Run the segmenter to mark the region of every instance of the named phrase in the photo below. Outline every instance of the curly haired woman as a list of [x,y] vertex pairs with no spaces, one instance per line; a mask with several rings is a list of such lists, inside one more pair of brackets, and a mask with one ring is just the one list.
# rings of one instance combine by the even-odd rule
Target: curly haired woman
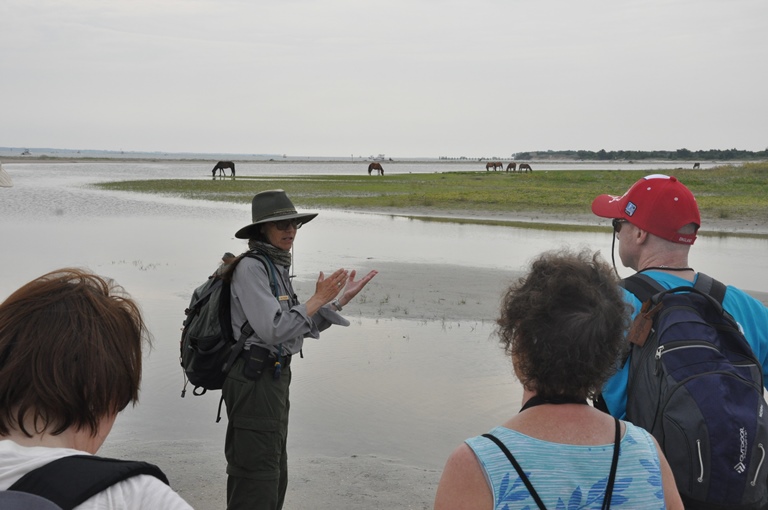
[[435,510],[465,509],[578,508],[616,507],[631,508],[683,508],[670,468],[651,435],[630,423],[617,420],[587,404],[587,399],[595,394],[613,371],[624,346],[624,328],[629,317],[611,268],[595,254],[563,251],[541,254],[533,263],[529,272],[507,291],[497,323],[501,345],[511,358],[516,376],[523,385],[522,410],[488,434],[469,439],[454,451],[448,460],[438,487],[435,504]]

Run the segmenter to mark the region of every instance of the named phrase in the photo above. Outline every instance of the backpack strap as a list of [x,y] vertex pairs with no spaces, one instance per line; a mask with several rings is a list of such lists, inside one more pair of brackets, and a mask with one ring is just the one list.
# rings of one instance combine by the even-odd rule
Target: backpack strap
[[[230,355],[222,370],[227,372],[232,366],[243,350],[246,339],[252,335],[254,331],[247,319],[241,328],[239,337],[237,339]],[[269,257],[261,253],[249,251],[244,254],[245,256],[259,260],[265,267],[267,271],[271,290],[276,299],[279,294],[276,269],[274,264]],[[216,422],[220,421],[220,412],[218,417]]]
[[[619,281],[619,285],[635,295],[641,302],[645,302],[657,293],[667,290],[653,278],[643,273],[637,273]],[[727,288],[725,284],[703,273],[698,273],[696,281],[693,286],[693,288],[714,298],[718,303],[722,305]]]
[[[228,372],[243,351],[247,338],[254,334],[254,330],[247,320],[242,326],[238,337],[227,360],[222,369],[223,372]],[[276,299],[279,295],[279,289],[277,283],[277,273],[275,265],[267,255],[258,252],[248,251],[243,256],[259,260],[265,267],[267,271],[271,290]],[[221,422],[221,413],[224,397],[222,392],[219,403],[217,412],[216,423]],[[206,390],[204,388],[200,395],[204,394]]]
[[269,278],[270,287],[274,296],[277,297],[279,294],[279,290],[277,284],[277,271],[273,262],[269,256],[264,253],[256,251],[249,251],[243,254],[244,256],[260,260],[267,270]]
[[58,459],[27,473],[11,486],[8,490],[30,493],[52,501],[64,510],[70,510],[97,494],[117,483],[132,477],[144,474],[154,476],[167,485],[169,481],[163,472],[156,466],[146,462],[121,460],[88,455],[74,455]]
[[727,288],[725,284],[703,273],[698,273],[694,288],[712,297],[721,305],[723,302]]
[[643,273],[637,273],[621,280],[618,284],[633,294],[643,303],[649,300],[654,295],[665,290],[667,290],[653,278]]

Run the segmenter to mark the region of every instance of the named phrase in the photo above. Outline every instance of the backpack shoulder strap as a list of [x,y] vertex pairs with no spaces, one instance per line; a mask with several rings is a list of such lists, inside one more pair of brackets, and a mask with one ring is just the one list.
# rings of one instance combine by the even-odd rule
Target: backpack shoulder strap
[[58,459],[27,473],[8,489],[11,490],[31,493],[52,501],[65,510],[74,508],[93,496],[119,482],[135,476],[144,474],[154,476],[167,485],[169,484],[167,477],[157,466],[145,462],[120,460],[88,455],[74,455]]
[[277,285],[277,271],[275,266],[270,257],[263,253],[254,251],[249,251],[244,254],[244,256],[261,261],[267,271],[269,277],[270,287],[274,296],[277,297],[279,294],[279,289]]
[[703,273],[698,273],[697,279],[694,285],[694,288],[714,298],[721,306],[727,289],[726,285],[715,279]]
[[649,300],[654,295],[665,290],[667,290],[651,277],[642,273],[637,273],[621,280],[619,284],[621,286],[633,294],[643,303]]
[[[650,276],[641,273],[637,273],[620,281],[620,285],[633,294],[642,302],[647,301],[650,297],[659,292],[667,290]],[[727,289],[726,285],[704,273],[699,273],[693,288],[714,298],[718,303],[722,304]]]
[[[228,372],[242,352],[244,348],[246,339],[251,336],[254,332],[252,327],[246,319],[241,328],[239,336],[235,339],[235,343],[229,356],[222,369],[223,371]],[[257,259],[264,265],[269,277],[270,287],[276,299],[279,295],[279,289],[277,283],[277,275],[275,265],[268,256],[254,251],[248,251],[242,256]],[[220,399],[219,410],[216,421],[218,423],[221,418],[220,411],[222,402]],[[204,389],[200,394],[206,393]]]

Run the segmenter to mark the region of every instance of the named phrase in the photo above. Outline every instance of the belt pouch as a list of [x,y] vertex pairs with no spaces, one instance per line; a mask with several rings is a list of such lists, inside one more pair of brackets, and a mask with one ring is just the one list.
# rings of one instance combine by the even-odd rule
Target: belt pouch
[[270,354],[269,350],[252,345],[248,352],[247,350],[243,371],[243,375],[247,378],[254,381],[258,380],[269,363]]

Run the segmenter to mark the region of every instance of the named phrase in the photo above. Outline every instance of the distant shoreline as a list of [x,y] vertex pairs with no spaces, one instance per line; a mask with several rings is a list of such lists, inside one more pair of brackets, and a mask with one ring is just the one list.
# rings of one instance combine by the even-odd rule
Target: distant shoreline
[[140,153],[136,154],[91,156],[79,154],[34,155],[4,155],[0,150],[0,163],[83,163],[106,162],[122,163],[131,162],[165,162],[214,163],[221,160],[248,163],[273,164],[290,164],[298,162],[313,163],[358,164],[376,161],[388,165],[430,163],[436,163],[448,165],[457,165],[478,164],[490,161],[515,162],[527,162],[533,164],[575,164],[586,165],[590,164],[603,165],[614,163],[618,165],[630,165],[635,164],[639,167],[651,164],[679,164],[683,168],[689,168],[693,162],[710,165],[739,165],[749,161],[684,160],[647,159],[637,160],[600,160],[544,158],[525,159],[503,158],[463,158],[415,157],[387,158],[383,159],[366,157],[279,156],[275,155],[193,154],[187,156],[180,154],[157,155]]

